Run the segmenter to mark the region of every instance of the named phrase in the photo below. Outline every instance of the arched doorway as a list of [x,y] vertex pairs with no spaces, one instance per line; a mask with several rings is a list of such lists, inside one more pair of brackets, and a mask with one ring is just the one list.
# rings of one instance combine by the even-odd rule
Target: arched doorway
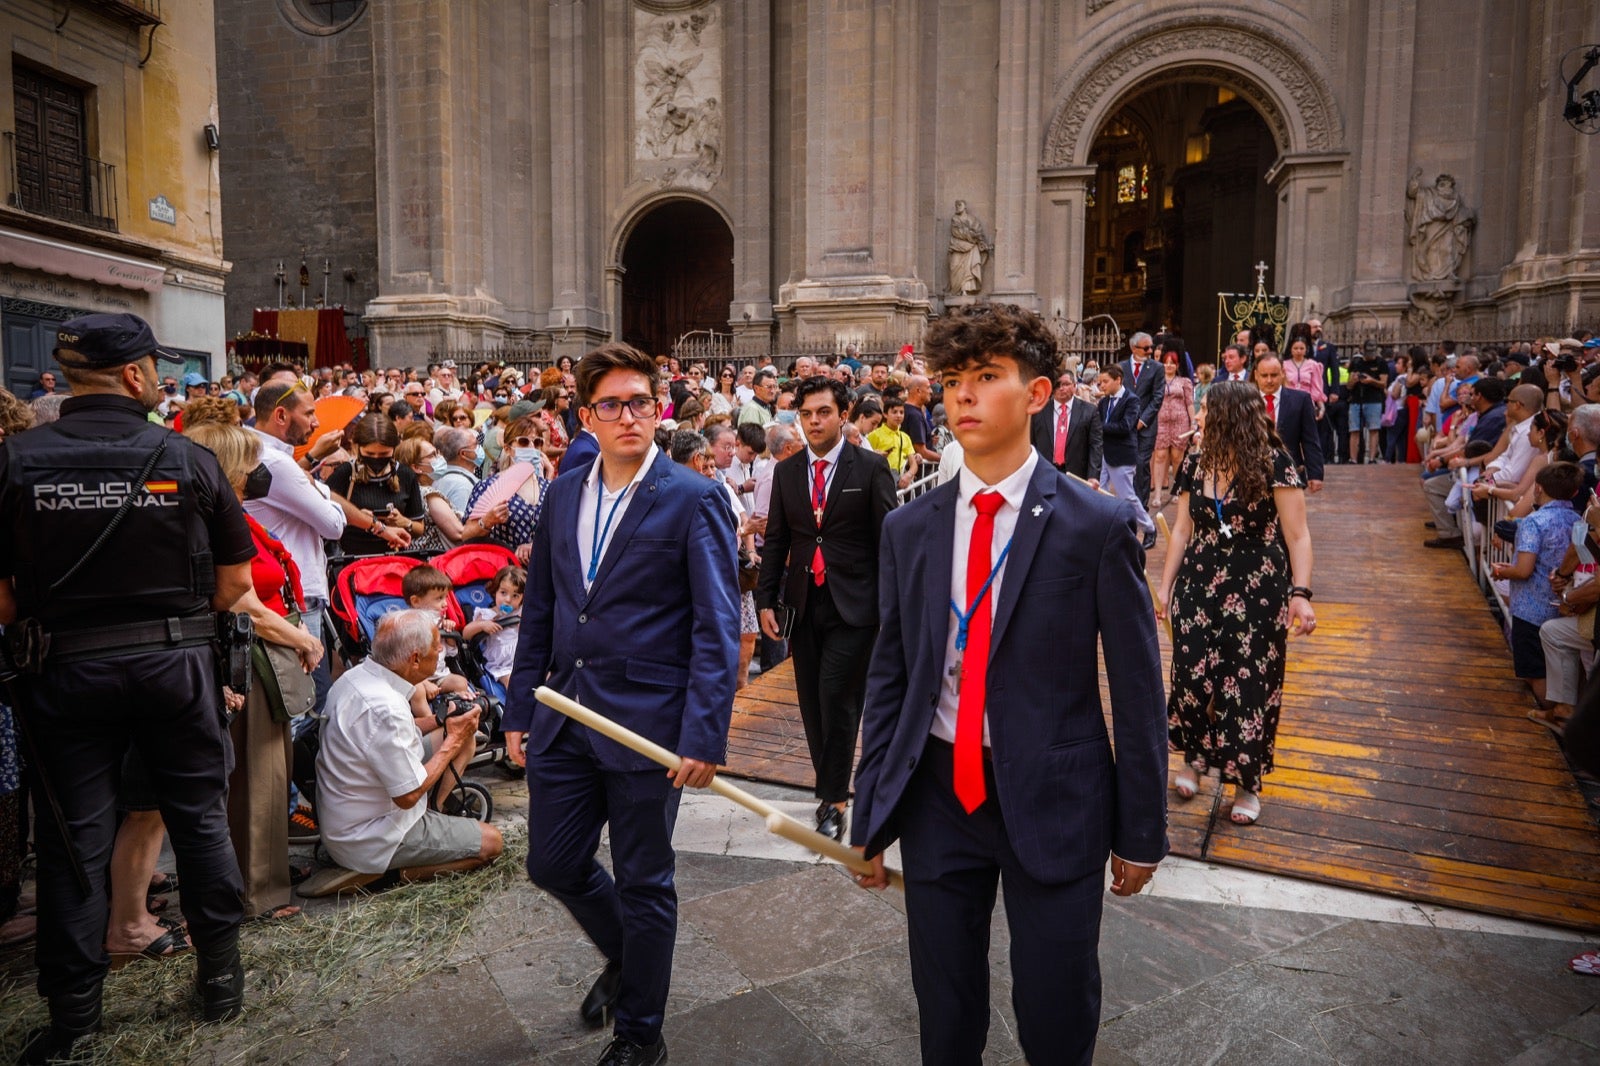
[[1176,79],[1137,91],[1112,112],[1092,140],[1088,161],[1095,169],[1085,192],[1083,316],[1110,315],[1123,330],[1178,331],[1198,360],[1212,361],[1217,347],[1218,292],[1253,292],[1256,262],[1273,266],[1277,239],[1277,199],[1266,177],[1280,151],[1261,113],[1230,89],[1205,81]]
[[671,353],[674,341],[685,333],[699,329],[726,333],[734,283],[732,230],[714,209],[696,200],[676,199],[660,203],[638,219],[628,236],[622,251],[621,338],[651,355]]

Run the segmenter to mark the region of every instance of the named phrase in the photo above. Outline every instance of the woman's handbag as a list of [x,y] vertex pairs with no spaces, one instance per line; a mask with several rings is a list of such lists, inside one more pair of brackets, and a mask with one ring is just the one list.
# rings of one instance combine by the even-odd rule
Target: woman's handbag
[[[251,645],[251,659],[256,679],[275,722],[286,723],[311,711],[315,704],[316,695],[313,675],[304,670],[298,653],[288,646],[268,642],[258,637]],[[299,612],[291,610],[285,620],[297,628],[301,623]]]

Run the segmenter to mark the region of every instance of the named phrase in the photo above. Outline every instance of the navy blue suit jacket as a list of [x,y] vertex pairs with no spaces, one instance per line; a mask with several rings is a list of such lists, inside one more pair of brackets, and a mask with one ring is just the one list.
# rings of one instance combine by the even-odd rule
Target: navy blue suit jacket
[[[996,788],[1011,846],[1027,873],[1043,883],[1065,883],[1103,868],[1111,851],[1132,862],[1156,863],[1166,855],[1167,712],[1153,610],[1143,575],[1132,505],[1091,491],[1040,461],[1023,501],[994,616],[987,680],[987,706]],[[889,514],[884,525],[880,567],[880,632],[869,671],[852,842],[877,855],[898,837],[896,809],[927,744],[945,675],[957,481],[953,480]],[[1116,745],[1114,759],[1101,705],[1096,651],[1103,641]]]
[[[524,732],[530,758],[547,750],[567,718],[532,698],[538,685],[546,685],[682,756],[716,764],[724,761],[737,671],[740,614],[735,526],[726,491],[716,482],[672,462],[660,452],[619,520],[594,582],[586,593],[583,582],[590,547],[577,545],[577,510],[588,468],[560,476],[550,485],[532,551],[503,729]],[[655,763],[595,733],[591,739],[604,767],[615,770],[644,770]]]
[[1138,435],[1137,426],[1140,408],[1138,398],[1124,386],[1121,400],[1115,400],[1110,397],[1103,397],[1098,405],[1102,423],[1103,462],[1108,466],[1119,467],[1135,466],[1138,462]]
[[1283,387],[1277,392],[1277,430],[1286,450],[1305,480],[1321,481],[1324,477],[1324,462],[1319,431],[1316,425],[1314,404],[1304,391]]
[[594,435],[582,429],[570,441],[568,448],[563,454],[557,472],[563,474],[579,470],[586,471],[599,453],[598,443]]

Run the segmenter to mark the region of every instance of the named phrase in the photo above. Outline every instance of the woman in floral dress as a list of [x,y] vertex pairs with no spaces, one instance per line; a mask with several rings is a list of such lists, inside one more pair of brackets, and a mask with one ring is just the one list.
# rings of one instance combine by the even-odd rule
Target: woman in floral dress
[[1262,776],[1272,770],[1275,737],[1282,697],[1287,635],[1312,633],[1316,623],[1311,604],[1312,551],[1301,484],[1254,385],[1220,380],[1208,390],[1201,407],[1202,444],[1181,465],[1174,484],[1179,506],[1158,596],[1157,614],[1170,613],[1173,633],[1172,675],[1169,700],[1169,737],[1172,748],[1183,753],[1186,767],[1172,781],[1180,797],[1188,800],[1198,792],[1198,776],[1217,768],[1224,782],[1237,786],[1231,817],[1236,824],[1249,825],[1259,816]]

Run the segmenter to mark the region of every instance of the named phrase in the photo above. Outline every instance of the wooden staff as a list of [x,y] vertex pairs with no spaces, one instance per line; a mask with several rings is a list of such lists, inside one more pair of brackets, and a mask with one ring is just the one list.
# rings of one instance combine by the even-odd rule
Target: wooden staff
[[[1164,516],[1158,513],[1155,520],[1170,549],[1171,541],[1170,531]],[[1103,489],[1097,488],[1085,479],[1064,470],[1066,476],[1091,488],[1103,495],[1115,497],[1115,495]],[[1146,571],[1145,577],[1152,600],[1153,607],[1159,603],[1156,587],[1154,582]],[[1163,614],[1162,619],[1170,644],[1173,635],[1171,622],[1169,616]]]
[[[853,849],[808,827],[766,802],[737,787],[719,774],[707,785],[708,789],[744,807],[763,818],[769,832],[801,845],[858,873],[869,875],[873,873],[872,864]],[[547,687],[540,685],[535,694],[537,699],[559,712],[675,772],[681,764],[680,756],[615,722]],[[903,878],[899,871],[888,869],[887,874],[891,885],[904,891]]]

